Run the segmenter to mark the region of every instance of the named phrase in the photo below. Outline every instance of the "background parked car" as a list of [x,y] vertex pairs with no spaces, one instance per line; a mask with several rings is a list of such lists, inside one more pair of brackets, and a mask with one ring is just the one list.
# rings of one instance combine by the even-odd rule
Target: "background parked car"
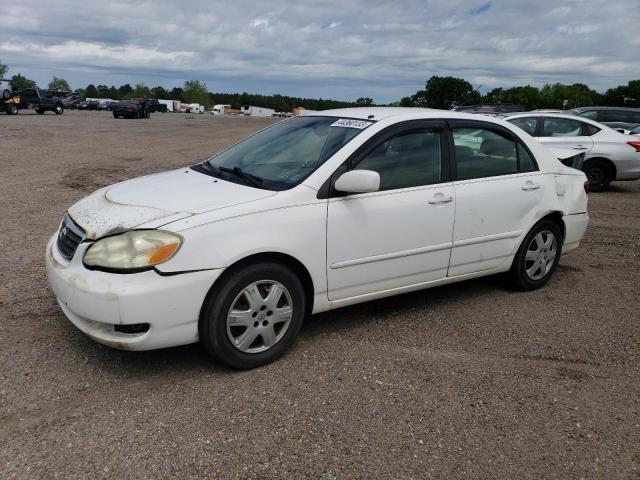
[[150,109],[146,102],[142,102],[134,100],[123,100],[113,105],[112,108],[114,118],[150,118]]
[[62,114],[64,111],[64,106],[62,100],[51,92],[44,91],[37,88],[30,88],[21,90],[12,94],[14,95],[5,101],[5,111],[9,114],[17,114],[19,110],[26,109],[33,109],[39,114],[43,114],[47,111],[51,111],[57,114]]
[[640,108],[612,107],[584,107],[572,109],[567,111],[568,113],[590,119],[614,128],[621,128],[630,129],[640,123]]
[[10,80],[4,79],[0,79],[0,93],[3,99],[7,99],[11,97],[13,92],[13,88],[10,82]]
[[98,105],[97,110],[100,111],[112,111],[114,105],[119,102],[113,101],[103,101]]
[[147,99],[146,101],[149,106],[151,112],[158,112],[165,113],[169,110],[166,104],[161,103],[156,99]]
[[572,115],[537,113],[533,112],[507,117],[506,120],[521,128],[547,146],[555,148],[567,148],[586,153],[583,168],[591,185],[592,192],[604,190],[612,180],[635,180],[640,178],[640,142],[635,141],[628,136],[615,131],[607,126],[586,118],[578,118]]

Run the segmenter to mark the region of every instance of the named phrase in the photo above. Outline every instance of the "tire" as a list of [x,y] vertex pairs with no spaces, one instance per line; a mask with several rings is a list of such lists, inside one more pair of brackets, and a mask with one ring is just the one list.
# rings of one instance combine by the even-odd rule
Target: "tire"
[[10,91],[11,90],[6,89],[2,91],[2,96],[5,100],[10,98],[12,95]]
[[[220,361],[233,368],[240,369],[252,369],[269,363],[280,357],[293,343],[302,325],[306,310],[305,292],[302,283],[296,274],[284,265],[272,262],[253,264],[231,272],[211,289],[203,305],[199,323],[199,335],[200,343],[207,352]],[[269,294],[280,290],[274,298],[270,299]],[[228,319],[235,319],[235,325],[228,325]],[[244,292],[253,292],[252,296]]]
[[19,111],[17,106],[14,104],[6,106],[6,113],[10,115],[17,115]]
[[531,229],[524,239],[515,257],[509,274],[511,282],[521,289],[527,291],[535,290],[544,286],[554,273],[562,252],[562,233],[558,225],[550,220],[541,220]]
[[54,113],[57,115],[59,115],[63,114],[64,110],[64,109],[63,105],[59,104],[57,105],[56,105],[54,109]]
[[613,179],[613,174],[610,165],[603,160],[596,159],[587,162],[583,169],[590,184],[590,192],[600,192],[606,189],[609,184]]
[[115,114],[113,114],[114,119],[118,119],[118,116]]
[[41,115],[45,113],[45,110],[41,108],[39,108],[35,110],[37,114]]

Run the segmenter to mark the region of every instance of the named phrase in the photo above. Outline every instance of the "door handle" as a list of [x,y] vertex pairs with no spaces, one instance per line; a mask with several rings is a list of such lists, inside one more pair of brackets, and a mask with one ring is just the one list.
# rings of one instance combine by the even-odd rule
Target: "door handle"
[[433,198],[429,200],[429,204],[438,204],[451,202],[453,200],[453,196],[449,195],[450,196],[446,196],[441,193],[436,193]]
[[581,145],[577,145],[579,146],[573,147],[573,149],[580,150],[587,150],[588,148]]
[[525,191],[534,190],[536,190],[540,188],[541,186],[540,184],[528,181],[520,188]]

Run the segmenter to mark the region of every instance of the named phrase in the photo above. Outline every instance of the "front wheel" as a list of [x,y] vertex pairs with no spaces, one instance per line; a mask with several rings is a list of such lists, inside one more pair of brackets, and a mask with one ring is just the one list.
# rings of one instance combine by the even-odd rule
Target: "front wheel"
[[45,113],[45,110],[41,108],[38,108],[35,110],[37,114],[41,115]]
[[588,162],[585,166],[584,170],[590,185],[590,192],[599,192],[604,190],[609,184],[613,180],[610,166],[605,161],[596,159]]
[[56,115],[58,115],[63,114],[64,110],[64,108],[62,105],[58,104],[57,106],[56,104],[54,111]]
[[301,281],[295,273],[285,266],[277,263],[266,262],[249,266],[234,272],[225,278],[209,292],[203,307],[199,324],[200,343],[209,353],[222,362],[236,369],[250,369],[272,362],[283,354],[293,343],[301,327],[306,311],[305,293]]
[[540,288],[549,280],[556,268],[559,261],[562,249],[562,232],[556,223],[550,220],[543,220],[535,225],[527,235],[523,241],[514,259],[510,272],[512,282],[523,290],[534,290]]
[[5,100],[10,98],[11,97],[11,93],[8,89],[4,89],[2,93],[2,96]]
[[18,109],[17,105],[13,104],[6,106],[6,113],[10,115],[17,115],[18,113]]

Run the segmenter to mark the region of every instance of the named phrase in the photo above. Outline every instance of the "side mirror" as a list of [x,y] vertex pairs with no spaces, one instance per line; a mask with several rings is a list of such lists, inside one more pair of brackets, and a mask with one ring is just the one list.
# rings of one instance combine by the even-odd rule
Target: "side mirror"
[[337,191],[347,193],[368,193],[378,191],[380,187],[380,175],[376,172],[369,170],[351,170],[341,175],[336,181],[334,187]]

